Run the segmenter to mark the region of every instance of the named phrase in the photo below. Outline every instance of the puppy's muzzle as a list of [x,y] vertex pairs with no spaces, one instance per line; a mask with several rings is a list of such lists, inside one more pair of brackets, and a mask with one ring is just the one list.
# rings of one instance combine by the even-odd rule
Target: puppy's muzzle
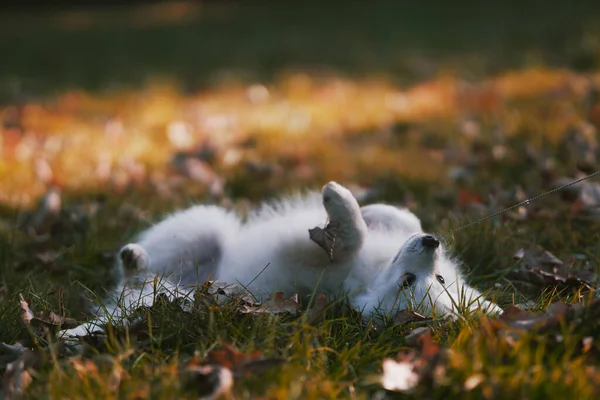
[[438,239],[431,235],[426,235],[421,239],[423,247],[432,248],[434,249],[439,247],[440,243]]

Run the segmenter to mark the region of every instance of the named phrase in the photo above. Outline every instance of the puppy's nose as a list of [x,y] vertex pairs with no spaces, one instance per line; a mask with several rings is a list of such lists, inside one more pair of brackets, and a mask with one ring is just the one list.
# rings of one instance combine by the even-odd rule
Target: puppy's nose
[[427,235],[422,237],[422,245],[425,247],[433,248],[437,248],[439,246],[440,242],[434,236],[430,235]]

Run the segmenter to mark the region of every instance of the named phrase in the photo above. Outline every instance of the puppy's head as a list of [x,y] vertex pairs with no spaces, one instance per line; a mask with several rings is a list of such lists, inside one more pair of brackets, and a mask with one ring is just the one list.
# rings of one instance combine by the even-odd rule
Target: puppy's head
[[443,285],[445,281],[444,277],[440,274],[436,267],[436,261],[439,256],[440,248],[440,242],[435,236],[425,233],[420,233],[412,236],[406,241],[392,261],[391,269],[398,272],[399,284],[404,288],[410,288],[419,282],[428,282],[437,281]]

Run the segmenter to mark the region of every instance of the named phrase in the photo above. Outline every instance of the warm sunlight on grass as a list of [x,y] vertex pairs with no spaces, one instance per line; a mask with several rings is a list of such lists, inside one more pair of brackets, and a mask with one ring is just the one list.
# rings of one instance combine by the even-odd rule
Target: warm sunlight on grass
[[[167,83],[150,84],[142,91],[96,94],[72,91],[58,97],[0,108],[0,117],[3,122],[0,167],[0,202],[12,204],[27,204],[43,193],[50,182],[71,190],[94,189],[106,184],[118,189],[145,180],[160,181],[174,153],[191,151],[202,145],[209,145],[218,151],[214,167],[227,181],[229,171],[245,162],[279,164],[284,158],[296,164],[296,179],[310,181],[322,175],[340,178],[354,176],[353,169],[372,175],[394,172],[403,176],[417,175],[423,180],[438,180],[445,175],[435,168],[441,161],[435,150],[403,148],[392,149],[372,141],[363,145],[360,136],[393,129],[397,124],[422,123],[447,136],[467,136],[475,134],[468,121],[472,114],[480,114],[491,120],[502,120],[507,135],[529,127],[546,133],[547,138],[558,138],[568,126],[582,120],[573,102],[584,97],[593,80],[570,71],[534,69],[509,73],[481,82],[469,83],[445,76],[410,87],[400,88],[385,80],[350,80],[332,76],[316,77],[303,74],[291,74],[268,86],[260,84],[231,84],[213,88],[191,95],[183,95],[175,85]],[[338,162],[345,151],[353,151],[353,161],[342,165]],[[339,147],[340,136],[350,141],[350,148]],[[510,105],[519,103],[519,111]],[[530,105],[528,99],[538,99]]]

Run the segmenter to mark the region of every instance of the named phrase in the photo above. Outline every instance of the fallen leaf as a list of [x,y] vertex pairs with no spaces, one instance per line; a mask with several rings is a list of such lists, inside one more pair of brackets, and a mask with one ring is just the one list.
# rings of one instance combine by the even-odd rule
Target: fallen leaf
[[206,282],[199,290],[204,290],[211,295],[222,296],[229,299],[237,301],[241,301],[249,305],[253,305],[258,303],[256,299],[248,289],[239,284],[234,284],[216,280]]
[[516,280],[525,282],[545,288],[550,287],[555,287],[561,290],[568,290],[577,291],[581,290],[588,291],[593,290],[593,286],[588,282],[584,281],[573,275],[563,276],[551,273],[538,269],[529,270],[527,269],[522,269],[515,271],[511,271],[508,275],[509,278]]
[[309,238],[323,249],[328,255],[331,261],[335,260],[334,259],[334,253],[337,242],[339,229],[339,224],[330,222],[326,226],[325,228],[316,227],[309,230]]
[[21,321],[26,325],[30,325],[30,321],[34,318],[34,315],[32,311],[29,307],[28,303],[20,293],[19,296],[19,303],[21,310]]
[[381,378],[381,384],[384,389],[391,391],[407,391],[414,388],[418,385],[420,379],[414,364],[408,360],[404,360],[399,362],[389,358],[384,360],[382,365],[383,371]]
[[241,310],[242,313],[255,314],[267,313],[274,314],[288,313],[292,315],[296,315],[300,308],[298,301],[298,295],[295,294],[286,299],[283,292],[277,292],[274,297],[261,304],[257,304],[252,306],[244,304]]
[[414,311],[406,309],[398,311],[394,319],[394,325],[403,325],[414,322],[419,322],[432,320],[432,317],[426,317]]
[[72,328],[78,325],[74,319],[60,316],[52,312],[42,312],[34,313],[29,306],[29,302],[19,293],[19,303],[21,311],[21,319],[22,323],[29,327],[31,327],[36,335],[43,336],[49,333],[53,335],[61,329],[67,329]]
[[72,318],[67,318],[56,314],[50,311],[51,312],[41,312],[37,313],[35,317],[31,319],[30,323],[34,328],[38,327],[47,329],[54,333],[61,329],[69,329],[77,326],[78,325],[77,321]]
[[522,310],[514,306],[512,306],[507,308],[503,314],[497,320],[503,322],[506,326],[514,328],[521,329],[528,331],[535,331],[543,327],[547,327],[548,325],[552,324],[557,320],[552,316],[547,314],[530,312]]
[[[577,276],[577,272],[572,271],[573,263],[564,263],[550,252],[542,247],[537,245],[526,248],[522,248],[517,251],[513,257],[517,260],[521,261],[521,265],[519,269],[511,271],[507,276],[511,279],[527,283],[536,286],[545,287],[555,287],[561,290],[570,290],[575,291],[583,289],[590,290],[594,288],[589,282],[582,279]],[[582,271],[581,275],[589,277],[591,274],[587,271]]]
[[507,328],[511,328],[525,331],[531,333],[546,333],[556,331],[558,334],[560,325],[574,321],[579,325],[589,323],[590,320],[594,321],[600,318],[600,298],[595,298],[587,303],[581,303],[570,305],[562,303],[558,303],[548,307],[547,313],[537,313],[521,310],[514,306],[508,307],[502,315],[496,320],[490,321],[498,331],[502,331]]
[[563,262],[547,250],[540,246],[536,245],[526,249],[522,248],[517,251],[513,257],[516,259],[521,261],[524,266],[530,269],[537,269],[556,274],[560,274],[562,271]]

